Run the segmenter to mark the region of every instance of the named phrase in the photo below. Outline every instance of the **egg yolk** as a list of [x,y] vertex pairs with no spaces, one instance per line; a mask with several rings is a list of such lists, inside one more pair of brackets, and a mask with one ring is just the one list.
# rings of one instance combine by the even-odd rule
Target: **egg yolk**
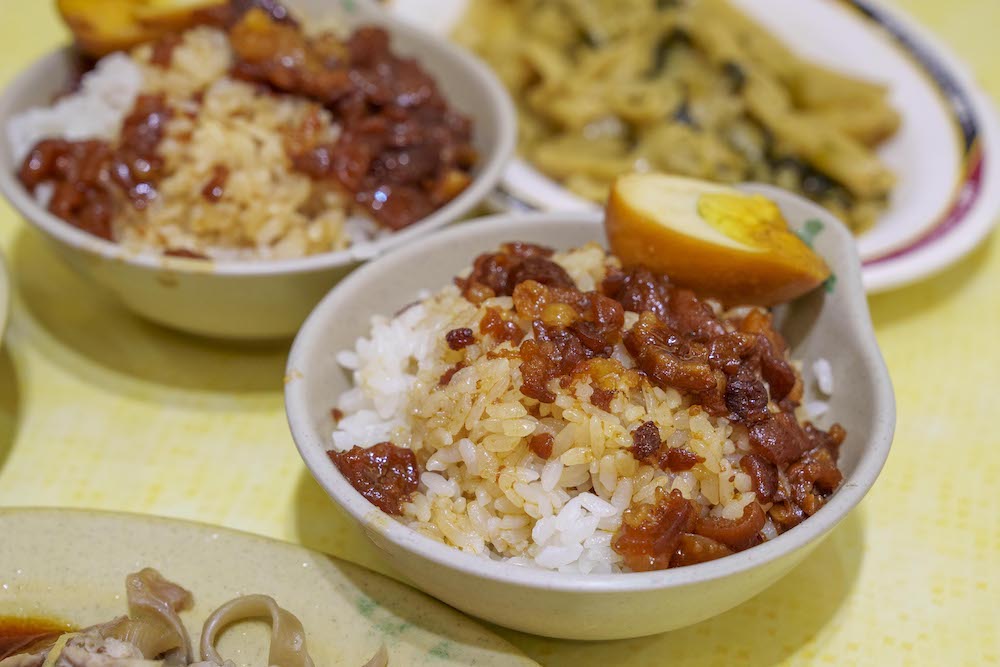
[[777,238],[788,234],[787,225],[778,206],[768,199],[760,195],[744,195],[724,193],[708,193],[700,196],[697,203],[697,211],[701,218],[724,235],[745,245],[760,248],[774,247]]

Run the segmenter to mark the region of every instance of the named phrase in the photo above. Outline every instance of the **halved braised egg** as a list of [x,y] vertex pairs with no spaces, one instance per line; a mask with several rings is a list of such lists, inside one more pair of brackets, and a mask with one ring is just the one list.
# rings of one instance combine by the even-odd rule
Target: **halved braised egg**
[[606,230],[613,253],[618,256],[626,267],[641,265],[666,274],[677,284],[729,304],[773,305],[793,299],[821,284],[831,273],[824,261],[790,230],[778,206],[771,200],[759,194],[749,194],[728,186],[654,173],[635,173],[619,177],[613,185],[606,209]]

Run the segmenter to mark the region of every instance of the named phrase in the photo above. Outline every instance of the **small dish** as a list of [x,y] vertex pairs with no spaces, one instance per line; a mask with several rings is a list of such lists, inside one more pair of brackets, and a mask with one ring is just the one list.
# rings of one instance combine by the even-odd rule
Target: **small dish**
[[347,482],[326,456],[333,428],[329,412],[340,393],[350,388],[350,379],[334,358],[339,351],[353,348],[357,337],[366,334],[371,315],[391,313],[410,303],[421,289],[434,290],[449,282],[472,258],[510,240],[527,241],[565,249],[605,239],[600,213],[501,215],[471,222],[412,244],[363,267],[331,291],[304,324],[290,352],[285,393],[287,414],[295,442],[310,471],[331,497],[351,515],[397,567],[420,588],[459,609],[498,624],[534,634],[573,639],[614,639],[646,635],[682,627],[721,613],[761,591],[803,560],[861,499],[874,482],[889,452],[896,414],[892,387],[871,328],[853,239],[844,226],[819,207],[772,187],[749,187],[776,200],[793,229],[808,236],[835,273],[836,279],[775,313],[796,359],[829,358],[840,388],[830,403],[829,415],[857,436],[845,443],[839,462],[846,481],[824,507],[802,524],[762,545],[708,563],[656,572],[597,575],[558,573],[479,558],[425,537],[375,508]]
[[[857,237],[865,290],[873,294],[912,283],[954,264],[984,240],[1000,217],[1000,126],[993,104],[966,67],[926,30],[899,11],[878,0],[733,0],[734,4],[778,36],[797,53],[838,71],[889,84],[891,102],[904,119],[898,133],[880,149],[880,156],[898,177],[889,208],[873,227]],[[595,210],[595,205],[575,195],[525,161],[516,157],[509,165],[493,204],[507,210]],[[388,8],[403,19],[443,35],[449,34],[461,17],[469,0],[435,1],[435,10],[429,13],[427,0],[386,0]]]
[[[363,568],[296,546],[221,528],[147,516],[63,509],[1,509],[0,533],[18,537],[0,542],[0,615],[49,619],[81,626],[107,621],[126,612],[123,589],[126,574],[151,566],[194,593],[194,607],[181,615],[192,637],[201,636],[201,622],[215,607],[240,594],[257,593],[268,594],[302,621],[309,651],[316,665],[361,667],[384,643],[391,665],[534,665],[514,647],[469,619],[401,584]],[[268,629],[256,622],[222,634],[219,651],[241,665],[266,665]]]
[[[0,134],[0,191],[31,224],[43,232],[69,264],[118,296],[125,305],[146,318],[190,333],[227,338],[260,339],[291,336],[320,297],[334,284],[363,261],[464,217],[494,188],[512,152],[515,139],[515,115],[509,97],[489,69],[459,49],[380,12],[346,1],[342,13],[348,25],[374,24],[386,28],[398,53],[415,56],[436,80],[451,103],[474,120],[474,144],[481,157],[470,185],[457,197],[431,215],[401,231],[358,248],[288,260],[248,261],[210,261],[137,253],[77,229],[42,208],[16,179],[5,129]],[[28,67],[8,87],[0,100],[0,127],[5,128],[12,115],[31,107],[47,104],[72,76],[70,50],[64,49],[45,56]],[[308,18],[328,15],[333,9],[320,0],[301,0],[290,4]]]

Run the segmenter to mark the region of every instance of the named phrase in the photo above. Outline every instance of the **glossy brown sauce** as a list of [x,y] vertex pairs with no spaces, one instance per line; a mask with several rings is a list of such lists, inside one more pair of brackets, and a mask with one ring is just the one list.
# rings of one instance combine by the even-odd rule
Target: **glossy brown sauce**
[[[773,325],[771,314],[756,310],[727,320],[692,292],[672,284],[667,277],[640,267],[610,271],[599,291],[581,292],[566,272],[551,259],[553,250],[525,243],[507,243],[496,252],[477,256],[469,276],[454,280],[464,297],[474,304],[495,296],[511,296],[518,317],[530,322],[535,336],[520,343],[522,393],[545,404],[556,399],[550,383],[558,378],[562,387],[581,380],[594,384],[594,404],[607,410],[614,393],[604,376],[625,377],[626,370],[611,355],[619,339],[636,364],[636,371],[657,387],[677,389],[697,402],[691,411],[705,411],[746,429],[752,450],[739,465],[750,477],[757,497],[737,520],[703,516],[702,509],[675,492],[658,494],[653,503],[631,506],[612,544],[631,570],[642,571],[702,562],[748,548],[762,541],[761,531],[769,515],[777,532],[785,531],[818,511],[842,481],[836,457],[846,434],[838,424],[825,431],[799,421],[794,412],[802,396],[802,385],[787,357],[787,343]],[[633,429],[631,453],[638,460],[675,473],[692,469],[705,460],[688,449],[667,446],[653,421]],[[625,310],[639,314],[638,322],[623,332]],[[488,322],[491,332],[501,320],[499,313]]]
[[54,619],[29,617],[0,616],[0,660],[19,653],[40,641],[57,638],[61,634],[72,631],[71,627],[66,623]]
[[[335,183],[379,224],[395,231],[420,220],[453,199],[470,184],[477,155],[472,143],[472,121],[448,105],[435,80],[414,60],[393,53],[388,33],[377,27],[362,27],[343,41],[329,32],[308,38],[280,3],[273,0],[232,0],[213,11],[199,12],[200,22],[226,30],[236,62],[230,75],[276,94],[292,94],[311,100],[329,111],[342,130],[336,141],[324,141],[316,131],[318,118],[315,113],[302,128],[291,128],[285,145],[293,168],[315,180]],[[89,233],[112,241],[114,213],[124,204],[142,210],[154,200],[163,165],[157,149],[171,113],[162,95],[141,95],[124,123],[118,143],[48,139],[38,142],[21,166],[18,177],[31,193],[42,183],[51,183],[55,191],[48,208],[54,215]],[[170,33],[152,45],[151,64],[168,68],[182,36]],[[217,165],[201,193],[212,204],[222,198],[229,170]]]
[[156,196],[155,184],[162,169],[162,160],[156,152],[170,114],[163,95],[139,95],[131,113],[124,119],[120,143],[116,148],[100,140],[69,141],[61,139],[43,139],[26,156],[18,174],[20,180],[31,193],[40,185],[47,182],[53,184],[53,193],[48,205],[50,212],[82,230],[107,240],[112,240],[112,222],[116,199],[123,196],[137,209],[144,209]]
[[388,514],[399,515],[403,513],[402,504],[409,501],[412,495],[418,489],[420,472],[414,451],[397,446],[390,442],[383,442],[368,448],[356,447],[344,452],[328,452],[329,457],[353,487],[367,499]]
[[458,195],[471,181],[470,171],[478,156],[471,143],[471,121],[448,105],[433,78],[414,60],[393,53],[388,33],[379,27],[360,27],[344,42],[327,33],[308,38],[296,25],[278,21],[260,8],[246,13],[228,32],[236,61],[232,73],[234,77],[266,86],[277,92],[306,97],[326,107],[343,129],[337,141],[298,141],[290,156],[293,168],[317,180],[331,180],[346,190],[379,224],[396,231],[421,219]]
[[213,166],[211,176],[209,180],[204,186],[201,192],[203,198],[212,203],[219,201],[224,194],[224,189],[230,173],[228,168],[223,165],[217,164]]
[[[694,399],[689,415],[707,414],[726,419],[745,433],[750,449],[739,462],[757,495],[736,519],[711,516],[699,503],[685,498],[680,491],[659,488],[652,502],[634,502],[625,512],[611,545],[631,571],[646,571],[701,563],[750,548],[765,540],[763,532],[769,518],[776,533],[786,531],[818,511],[843,481],[836,459],[847,432],[836,423],[827,432],[797,418],[794,412],[802,397],[801,381],[787,358],[787,345],[767,312],[756,310],[728,317],[691,292],[671,284],[668,278],[641,268],[611,271],[598,290],[582,292],[563,268],[553,261],[551,249],[524,243],[506,243],[497,251],[477,256],[469,275],[454,280],[463,297],[477,305],[494,296],[510,296],[517,319],[529,323],[534,335],[513,349],[499,351],[520,359],[521,393],[544,404],[555,401],[554,380],[563,388],[577,381],[592,385],[595,404],[607,410],[619,384],[635,388],[643,379],[663,389],[674,389]],[[360,493],[389,514],[399,514],[419,484],[419,467],[412,451],[387,443],[329,455],[334,463]],[[630,452],[636,460],[674,472],[688,471],[705,461],[691,449],[668,446],[654,421],[647,421],[632,430]],[[507,321],[500,309],[488,308],[479,326],[480,333],[504,343]],[[552,457],[554,438],[542,432],[527,440],[528,449],[541,459]],[[449,330],[444,339],[457,352],[476,340],[471,328]],[[612,354],[620,341],[637,366],[628,370]],[[439,385],[447,385],[465,362],[459,362],[442,376]],[[636,322],[625,330],[625,311],[639,314]]]

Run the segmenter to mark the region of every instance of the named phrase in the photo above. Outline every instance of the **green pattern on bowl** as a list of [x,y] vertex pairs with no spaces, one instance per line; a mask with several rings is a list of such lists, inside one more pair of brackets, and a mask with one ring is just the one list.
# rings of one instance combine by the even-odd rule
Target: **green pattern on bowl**
[[825,226],[820,219],[812,218],[804,222],[803,227],[795,232],[798,237],[810,248],[814,248],[814,242],[818,235],[824,230]]

